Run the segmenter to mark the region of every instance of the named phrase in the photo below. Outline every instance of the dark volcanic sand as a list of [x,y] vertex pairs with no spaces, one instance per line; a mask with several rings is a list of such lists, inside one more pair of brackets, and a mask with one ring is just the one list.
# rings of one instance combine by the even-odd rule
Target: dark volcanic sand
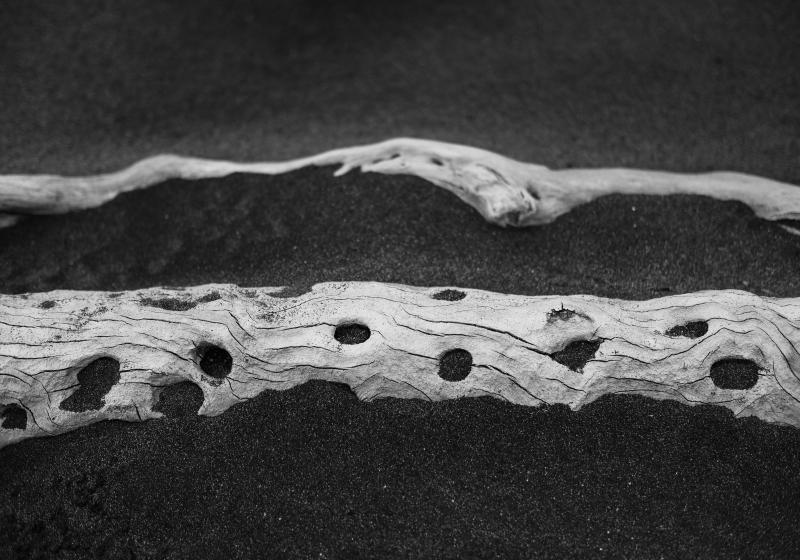
[[[57,438],[27,441],[0,451],[0,552],[61,557],[92,553],[127,558],[196,557],[251,556],[267,550],[293,557],[494,557],[596,555],[639,557],[727,556],[774,557],[800,550],[800,430],[769,425],[754,419],[735,420],[727,409],[688,406],[633,397],[605,398],[576,414],[561,406],[538,410],[504,404],[488,398],[433,404],[390,399],[365,405],[344,386],[314,383],[282,393],[267,393],[216,418],[186,417],[138,424],[104,423]],[[352,279],[466,286],[529,294],[582,292],[641,298],[704,288],[745,287],[763,294],[796,295],[800,239],[756,218],[744,205],[691,197],[609,197],[579,208],[546,227],[506,231],[490,226],[454,196],[414,178],[359,174],[333,180],[330,169],[308,169],[278,177],[242,176],[192,183],[178,181],[123,196],[99,209],[58,217],[32,218],[13,229],[0,231],[0,256],[16,265],[1,270],[4,292],[61,288],[121,290],[156,284],[180,285],[216,281],[272,286],[288,280],[299,290],[315,281]],[[175,393],[163,409],[172,416],[199,405],[195,392]]]
[[236,175],[225,179],[168,182],[145,191],[128,193],[99,208],[68,215],[28,218],[12,229],[0,230],[0,259],[14,266],[0,267],[0,290],[7,293],[61,289],[125,290],[160,285],[178,286],[228,282],[246,286],[293,286],[294,294],[317,282],[349,280],[377,281],[436,286],[459,286],[530,295],[576,293],[635,299],[706,289],[739,288],[764,295],[790,297],[800,293],[800,238],[756,217],[744,204],[691,196],[609,196],[579,207],[543,228],[502,229],[484,222],[477,213],[451,194],[415,177],[354,173],[334,179],[333,168],[308,168],[281,176]]
[[[31,1],[4,7],[0,51],[0,172],[86,172],[112,168],[160,150],[243,159],[275,159],[403,134],[466,142],[551,166],[622,165],[688,171],[731,168],[800,184],[800,43],[798,2],[621,2],[607,9],[594,2],[403,2],[387,8],[376,3],[306,1],[154,3],[77,1],[60,3]],[[313,383],[282,393],[267,393],[216,418],[186,416],[138,424],[107,422],[55,438],[38,439],[0,450],[0,558],[435,557],[798,558],[800,547],[800,430],[732,417],[730,411],[629,397],[607,397],[575,414],[560,406],[532,410],[485,398],[433,404],[389,399],[364,405],[341,385]],[[744,288],[767,296],[799,295],[800,239],[754,217],[744,205],[690,197],[608,197],[577,209],[546,227],[518,231],[495,229],[451,195],[415,178],[353,174],[335,180],[327,167],[272,178],[240,175],[216,181],[171,182],[75,215],[33,218],[0,233],[0,291],[14,293],[62,288],[110,290],[214,282],[305,287],[317,281],[368,280],[479,288],[528,294],[583,293],[638,299],[707,288]],[[161,405],[171,417],[197,406],[196,393],[185,387]]]

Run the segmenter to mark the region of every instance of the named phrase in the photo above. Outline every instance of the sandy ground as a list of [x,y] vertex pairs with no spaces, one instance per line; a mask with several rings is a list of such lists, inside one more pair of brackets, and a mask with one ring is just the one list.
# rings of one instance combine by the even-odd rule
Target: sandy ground
[[[242,159],[279,159],[403,134],[464,142],[551,166],[632,166],[680,171],[737,170],[800,184],[800,7],[790,1],[760,5],[731,2],[630,2],[603,9],[595,2],[411,3],[379,8],[371,3],[237,2],[220,3],[26,2],[4,7],[0,51],[0,172],[93,172],[112,169],[160,151]],[[733,417],[729,411],[628,397],[608,397],[575,414],[560,406],[532,410],[483,398],[435,404],[390,399],[365,405],[339,385],[314,383],[283,393],[267,393],[216,418],[184,417],[133,425],[112,421],[56,438],[29,441],[0,451],[0,558],[433,557],[793,558],[800,555],[800,431]],[[582,293],[639,299],[706,288],[743,288],[765,295],[796,296],[799,292],[800,239],[754,217],[744,205],[691,197],[608,197],[575,210],[546,227],[511,232],[490,226],[453,196],[415,178],[354,174],[337,179],[327,168],[302,170],[282,177],[238,176],[192,183],[176,181],[121,197],[104,207],[67,216],[33,218],[0,233],[0,291],[11,293],[66,288],[107,290],[210,282],[303,287],[327,280],[378,280],[423,285],[454,285],[526,294]]]

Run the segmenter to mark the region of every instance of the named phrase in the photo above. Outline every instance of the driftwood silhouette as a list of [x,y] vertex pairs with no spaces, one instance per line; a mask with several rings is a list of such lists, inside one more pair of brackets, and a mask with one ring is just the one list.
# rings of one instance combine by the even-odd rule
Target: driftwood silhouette
[[208,285],[182,289],[155,288],[116,293],[69,291],[0,296],[0,446],[31,437],[58,434],[105,419],[136,421],[160,418],[173,390],[188,387],[198,393],[199,414],[215,415],[266,390],[284,390],[313,379],[346,383],[363,400],[393,397],[435,400],[489,396],[524,405],[563,403],[575,410],[607,393],[632,393],[693,404],[728,406],[737,416],[754,415],[767,421],[800,426],[800,299],[763,298],[742,291],[709,291],[642,301],[625,301],[586,296],[515,296],[468,289],[414,287],[375,283],[326,283],[296,297],[282,297],[281,288],[241,288],[231,285]]
[[[800,220],[800,188],[752,175],[728,172],[686,174],[627,169],[574,169],[552,170],[540,165],[524,163],[482,149],[428,140],[398,138],[375,144],[334,150],[314,156],[283,162],[243,163],[165,155],[145,159],[119,172],[87,177],[64,177],[53,175],[0,175],[0,227],[12,225],[24,214],[56,214],[99,206],[121,193],[151,186],[172,178],[194,179],[220,177],[235,173],[279,174],[309,166],[340,165],[337,177],[357,167],[366,172],[414,175],[448,190],[473,207],[489,222],[502,226],[528,226],[548,223],[577,206],[608,194],[697,194],[724,200],[738,200],[749,206],[757,216],[767,220]],[[794,226],[782,224],[790,232],[799,233]]]

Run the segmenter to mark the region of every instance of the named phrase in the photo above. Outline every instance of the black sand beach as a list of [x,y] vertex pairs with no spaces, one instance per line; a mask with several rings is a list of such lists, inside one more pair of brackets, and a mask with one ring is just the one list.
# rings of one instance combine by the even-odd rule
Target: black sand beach
[[[88,173],[110,170],[161,151],[238,159],[280,159],[404,134],[467,143],[553,167],[627,166],[678,171],[734,170],[800,184],[800,38],[800,8],[794,3],[630,2],[612,9],[585,2],[539,3],[411,2],[384,7],[354,2],[248,2],[166,4],[29,2],[5,8],[0,56],[0,172]],[[169,419],[138,424],[107,422],[58,437],[31,440],[0,450],[0,557],[7,558],[598,558],[795,558],[800,556],[800,430],[735,417],[725,409],[622,396],[606,397],[576,413],[561,405],[532,410],[486,398],[434,403],[389,399],[363,404],[344,386],[319,382],[264,395],[214,418],[191,416],[192,394],[175,397]],[[547,226],[514,231],[492,227],[453,196],[417,178],[354,173],[333,179],[333,168],[312,168],[277,177],[241,175],[194,182],[176,181],[122,196],[98,209],[63,216],[34,217],[0,233],[0,292],[11,293],[65,289],[113,290],[219,282],[304,289],[317,281],[364,280],[476,288],[531,295],[584,293],[637,300],[702,289],[738,288],[769,296],[800,296],[800,238],[756,217],[742,204],[695,197],[607,197],[577,209]]]

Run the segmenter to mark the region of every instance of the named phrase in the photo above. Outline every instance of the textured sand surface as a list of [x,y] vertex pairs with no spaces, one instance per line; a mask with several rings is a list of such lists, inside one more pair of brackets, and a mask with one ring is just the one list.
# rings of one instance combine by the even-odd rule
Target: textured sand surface
[[[614,165],[686,171],[728,169],[800,183],[800,75],[797,70],[799,13],[796,3],[631,2],[604,9],[591,2],[498,3],[492,8],[458,2],[407,2],[388,9],[348,3],[280,2],[267,6],[243,1],[155,7],[138,2],[19,3],[5,9],[0,90],[0,162],[3,172],[89,173],[113,169],[163,151],[242,159],[279,159],[403,134],[463,142],[554,167]],[[65,436],[21,443],[0,451],[0,556],[141,558],[288,557],[464,557],[793,558],[800,552],[800,431],[733,417],[728,411],[624,397],[602,400],[575,414],[562,407],[534,410],[482,399],[434,404],[389,400],[366,404],[338,385],[316,383],[264,396],[215,418],[177,417],[198,405],[194,394],[177,395],[168,420],[137,425],[104,423]],[[334,181],[330,169],[307,169],[281,177],[236,176],[194,184],[176,181],[150,191],[126,194],[102,208],[65,216],[33,218],[0,234],[0,290],[13,293],[61,288],[109,290],[213,282],[304,287],[316,281],[367,280],[470,287],[525,294],[580,293],[639,299],[700,289],[743,288],[765,295],[797,296],[800,239],[758,219],[743,205],[686,197],[608,197],[582,207],[543,228],[509,232],[490,226],[447,193],[412,178],[357,175]]]

